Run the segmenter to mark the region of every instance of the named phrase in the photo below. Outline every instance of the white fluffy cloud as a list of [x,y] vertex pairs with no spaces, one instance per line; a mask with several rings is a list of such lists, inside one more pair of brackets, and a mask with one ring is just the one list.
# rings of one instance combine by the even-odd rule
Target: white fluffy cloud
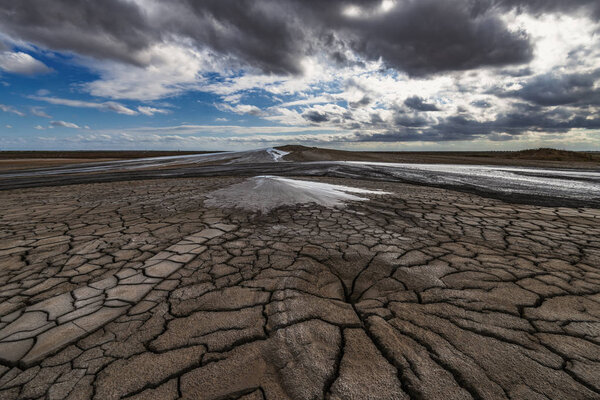
[[81,129],[79,128],[81,127],[74,123],[63,121],[51,121],[50,125],[53,127],[61,127],[75,129]]
[[104,111],[110,111],[126,115],[136,115],[139,113],[119,103],[111,101],[103,102],[93,102],[60,98],[43,96],[30,96],[31,99],[39,101],[43,101],[51,104],[82,108],[92,108]]
[[138,112],[144,115],[151,116],[155,114],[169,114],[170,112],[169,110],[157,108],[146,106],[138,106],[137,108]]
[[0,110],[4,112],[12,113],[22,117],[26,116],[25,115],[25,114],[14,107],[9,105],[0,104]]
[[202,76],[203,72],[219,69],[216,62],[208,51],[200,51],[180,42],[175,42],[157,44],[143,51],[144,57],[150,60],[150,65],[140,66],[111,62],[83,61],[83,63],[100,74],[101,79],[86,84],[85,88],[94,96],[116,99],[129,99],[145,101],[158,99],[173,96],[188,90],[199,90],[205,80]]
[[43,118],[46,118],[51,119],[52,117],[45,112],[41,107],[32,107],[30,110],[32,115]]
[[6,72],[24,75],[36,75],[49,73],[53,70],[45,65],[45,64],[26,53],[9,51],[0,52],[0,69]]
[[257,106],[245,104],[238,104],[232,105],[224,103],[222,104],[216,104],[217,109],[226,112],[231,112],[237,114],[243,115],[244,114],[257,115],[261,115],[261,109]]

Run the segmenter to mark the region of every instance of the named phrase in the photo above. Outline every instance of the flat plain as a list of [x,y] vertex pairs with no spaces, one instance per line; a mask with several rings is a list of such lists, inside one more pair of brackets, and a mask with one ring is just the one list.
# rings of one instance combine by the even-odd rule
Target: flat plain
[[[313,162],[337,160],[329,151],[285,147],[280,150],[209,159],[205,165],[143,163],[132,173],[126,164],[100,164],[100,169],[66,170],[45,169],[19,175],[0,175],[0,374],[0,399],[119,399],[472,399],[600,399],[600,210],[594,194],[587,200],[542,192],[536,197],[517,185],[523,196],[493,193],[476,184],[464,190],[433,180],[424,185],[365,166],[330,164],[315,170]],[[580,160],[586,172],[574,179],[569,171],[563,181],[598,188],[594,160]],[[523,163],[543,167],[573,165],[573,160],[532,160]],[[286,179],[253,177],[287,170]],[[251,208],[261,197],[274,205],[268,209]],[[516,177],[519,181],[543,172],[529,170]],[[376,161],[398,161],[398,156],[385,155]],[[544,175],[530,185],[544,184],[549,178]],[[275,154],[269,163],[253,162]]]

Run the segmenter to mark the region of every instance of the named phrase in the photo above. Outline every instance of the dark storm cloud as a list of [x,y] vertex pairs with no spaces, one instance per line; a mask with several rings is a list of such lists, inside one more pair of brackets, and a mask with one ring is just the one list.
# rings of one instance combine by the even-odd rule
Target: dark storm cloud
[[358,108],[362,107],[367,106],[372,103],[372,101],[370,97],[366,95],[365,95],[358,101],[354,102],[350,102],[348,103],[350,108]]
[[382,58],[391,67],[406,71],[412,75],[423,75],[445,71],[467,70],[485,66],[501,66],[523,63],[532,59],[532,45],[524,32],[510,32],[496,14],[488,13],[474,15],[471,2],[463,1],[419,0],[421,1],[406,1],[392,11],[376,18],[360,20],[348,24],[351,28],[348,34],[359,33],[352,44],[352,48],[372,59]]
[[398,114],[394,119],[394,124],[398,126],[411,127],[424,127],[429,125],[430,121],[426,118],[422,116],[415,114]]
[[471,140],[480,137],[485,137],[491,140],[509,140],[530,131],[550,133],[564,133],[576,128],[587,129],[600,129],[600,118],[597,117],[590,119],[587,114],[574,112],[558,109],[547,111],[525,104],[517,105],[516,109],[509,113],[499,115],[495,120],[480,122],[467,115],[454,115],[427,126],[419,128],[407,126],[398,126],[382,133],[372,135],[357,133],[356,140],[366,142],[427,141],[441,142],[446,141]]
[[[174,0],[161,3],[165,10],[157,12],[142,9],[133,2],[122,0],[93,1],[89,0],[0,0],[0,32],[56,50],[67,50],[101,59],[105,58],[138,64],[151,63],[135,52],[176,36],[190,39],[199,47],[208,47],[220,55],[233,57],[248,65],[270,73],[284,74],[301,72],[299,60],[306,55],[323,54],[340,63],[346,62],[344,50],[352,49],[367,59],[383,59],[387,66],[416,75],[477,68],[484,66],[501,66],[527,62],[532,57],[532,46],[525,33],[509,31],[499,17],[499,9],[520,6],[519,2],[504,2],[501,7],[484,0],[402,0],[389,12],[379,14],[374,11],[381,5],[381,0],[332,0],[328,1],[306,0]],[[342,12],[350,5],[361,6],[367,17],[351,17]]]
[[206,0],[202,1],[186,0],[179,0],[174,2],[182,5],[181,10],[188,13],[185,18],[178,14],[166,21],[168,28],[178,33],[191,38],[201,45],[205,45],[218,52],[235,56],[266,72],[285,74],[301,72],[298,64],[299,56],[309,51],[309,39],[296,19],[298,10],[293,1],[256,0]]
[[524,86],[517,91],[504,93],[498,92],[497,94],[503,96],[512,96],[520,98],[541,106],[574,105],[584,106],[593,105],[600,105],[600,90],[595,88],[595,84],[600,78],[600,69],[589,73],[580,73],[564,74],[550,73],[537,76],[522,85]]
[[304,113],[302,116],[307,120],[314,123],[319,123],[326,122],[330,120],[329,116],[325,113],[320,112],[313,110]]
[[384,123],[384,121],[381,117],[379,113],[373,113],[371,114],[370,123],[373,125],[379,125],[383,123]]
[[91,56],[101,59],[112,59],[135,63],[139,62],[131,53],[144,48],[159,36],[144,17],[143,11],[132,3],[119,0],[92,1],[88,0],[55,0],[51,1],[41,0],[0,0],[0,31],[14,38],[28,41],[56,50],[64,50]]
[[477,100],[470,103],[473,106],[479,108],[484,108],[482,109],[491,108],[492,106],[492,104],[487,101],[483,100]]
[[436,105],[431,103],[427,103],[421,98],[417,96],[412,96],[414,97],[407,98],[404,103],[406,106],[412,109],[423,112],[438,111],[440,110]]
[[512,77],[520,77],[529,76],[533,74],[533,72],[530,67],[523,67],[525,68],[512,69],[508,68],[504,69],[498,72],[502,75]]

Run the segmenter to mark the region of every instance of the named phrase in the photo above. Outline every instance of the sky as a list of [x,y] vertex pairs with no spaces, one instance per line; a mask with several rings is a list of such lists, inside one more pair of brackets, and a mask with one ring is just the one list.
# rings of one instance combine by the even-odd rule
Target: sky
[[347,0],[0,0],[0,150],[125,149],[152,150],[237,150],[291,144],[359,150],[515,150],[539,147],[600,151],[600,0]]

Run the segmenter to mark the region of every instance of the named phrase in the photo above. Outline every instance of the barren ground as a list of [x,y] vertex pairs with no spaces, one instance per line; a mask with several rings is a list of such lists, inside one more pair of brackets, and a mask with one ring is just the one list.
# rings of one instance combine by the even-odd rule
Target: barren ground
[[404,184],[328,178],[319,181],[393,193],[333,210],[310,204],[278,208],[267,214],[205,206],[206,194],[245,179],[233,177],[118,182],[0,191],[0,398],[139,399],[319,399],[599,399],[600,390],[600,210],[515,205],[466,193]]
[[[478,164],[513,166],[568,168],[600,168],[600,152],[576,152],[551,149],[540,149],[511,152],[493,152],[489,151],[473,152],[400,152],[348,151],[292,145],[278,147],[291,153],[283,158],[288,161],[302,162],[319,161],[364,161],[410,163],[457,164]],[[12,170],[51,167],[80,163],[89,163],[116,160],[135,159],[151,157],[176,156],[209,153],[200,151],[195,152],[183,151],[0,151],[0,172]]]

